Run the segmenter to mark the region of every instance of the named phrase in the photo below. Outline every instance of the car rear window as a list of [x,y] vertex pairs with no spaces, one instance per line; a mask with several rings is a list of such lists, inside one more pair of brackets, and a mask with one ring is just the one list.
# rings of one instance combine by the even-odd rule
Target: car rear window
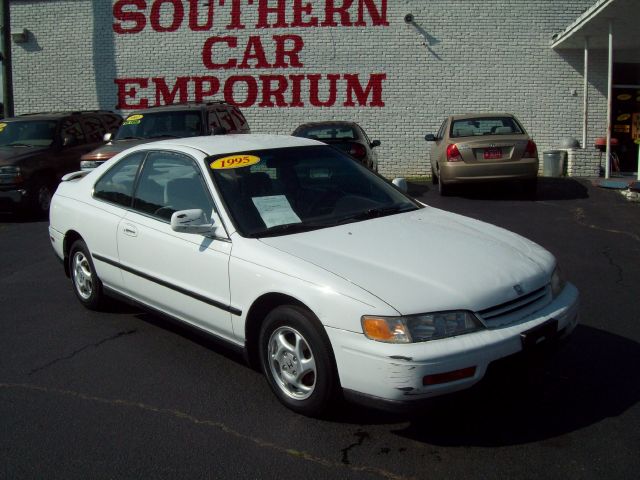
[[450,138],[488,135],[502,135],[523,134],[524,131],[515,119],[511,117],[479,117],[456,120],[451,123]]
[[355,140],[357,136],[354,128],[347,125],[332,125],[328,126],[324,125],[325,126],[311,127],[303,127],[295,131],[293,135],[297,136],[320,140],[335,139]]

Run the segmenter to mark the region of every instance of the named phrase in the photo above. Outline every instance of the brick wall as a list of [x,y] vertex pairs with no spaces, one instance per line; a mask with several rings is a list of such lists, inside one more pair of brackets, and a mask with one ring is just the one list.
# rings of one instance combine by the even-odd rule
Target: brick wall
[[[156,102],[155,78],[161,78],[170,90],[179,78],[190,77],[186,84],[189,100],[195,97],[194,77],[215,76],[221,83],[217,98],[224,98],[224,83],[232,76],[251,76],[259,87],[254,104],[243,109],[254,132],[290,133],[297,124],[312,120],[346,119],[359,122],[373,139],[380,139],[380,171],[387,176],[428,174],[429,146],[423,139],[425,133],[435,133],[446,114],[479,111],[507,111],[516,115],[535,139],[541,152],[559,147],[561,138],[582,136],[582,51],[556,52],[550,48],[551,37],[576,19],[595,0],[469,0],[353,0],[348,16],[332,15],[336,26],[295,27],[293,5],[310,3],[314,10],[300,15],[299,22],[325,22],[326,5],[342,5],[342,0],[268,1],[270,7],[282,6],[282,19],[275,11],[266,17],[269,25],[285,22],[277,28],[255,28],[260,22],[258,0],[249,5],[247,0],[214,2],[213,26],[205,31],[189,29],[189,5],[200,5],[198,25],[206,25],[206,2],[183,0],[183,21],[175,31],[154,31],[151,18],[155,7],[155,26],[170,30],[176,15],[170,0],[147,0],[142,32],[121,34],[113,31],[114,22],[131,31],[138,23],[114,18],[113,3],[106,0],[12,0],[13,31],[26,28],[31,32],[28,44],[13,44],[15,105],[17,113],[48,110],[116,107],[119,91],[113,79],[143,78],[148,84],[126,100],[133,105],[145,97],[151,106]],[[606,52],[591,52],[589,97],[590,101],[589,134],[586,147],[570,156],[569,171],[575,175],[593,175],[598,153],[591,147],[595,137],[604,135],[606,111]],[[238,65],[251,37],[259,37],[269,68],[207,68],[203,50],[210,37],[233,37],[238,47],[230,48],[230,43],[215,43],[211,61],[220,64],[238,56]],[[297,53],[298,64],[274,69],[276,43],[274,36],[295,36],[304,43]],[[283,95],[287,106],[259,106],[277,102],[276,96],[265,99],[261,76],[284,76],[288,87]],[[372,76],[384,74],[377,102],[374,88],[361,100],[344,75],[356,75],[363,89]],[[329,74],[337,74],[335,100],[331,106],[311,106],[310,76],[320,75],[316,102],[330,103]],[[233,93],[242,101],[251,93],[238,82]],[[246,28],[233,28],[233,4],[243,7],[235,25],[242,23]],[[295,93],[292,76],[306,76]],[[406,13],[414,14],[414,24],[403,21]],[[285,42],[286,49],[294,49],[297,39]],[[257,64],[255,44],[249,66]],[[345,106],[351,93],[353,106]],[[212,86],[208,83],[201,83],[201,90]],[[126,6],[121,12],[137,10]]]

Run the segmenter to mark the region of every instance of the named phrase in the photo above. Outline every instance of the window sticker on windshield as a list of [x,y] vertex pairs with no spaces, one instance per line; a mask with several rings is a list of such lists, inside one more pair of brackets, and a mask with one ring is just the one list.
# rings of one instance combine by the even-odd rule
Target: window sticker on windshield
[[0,132],[2,132],[5,128],[7,125],[7,123],[3,123],[5,122],[1,123],[0,124]]
[[123,123],[123,125],[138,125],[143,117],[144,116],[140,114],[136,114],[128,117]]
[[280,225],[295,223],[301,223],[300,219],[293,210],[287,198],[283,195],[276,195],[274,196],[253,197],[252,200],[267,228]]
[[227,169],[240,168],[250,166],[258,163],[262,160],[259,157],[250,155],[235,155],[231,156],[225,157],[216,160],[210,164],[210,168],[214,170],[220,170]]

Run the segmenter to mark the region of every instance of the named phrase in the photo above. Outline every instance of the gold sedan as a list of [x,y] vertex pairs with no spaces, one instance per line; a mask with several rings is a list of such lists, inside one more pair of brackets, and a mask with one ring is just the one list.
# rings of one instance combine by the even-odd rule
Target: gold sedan
[[539,162],[536,144],[527,133],[520,123],[513,115],[504,113],[453,115],[445,119],[436,135],[428,134],[424,139],[433,143],[431,150],[432,183],[438,184],[440,194],[445,195],[449,193],[451,185],[469,183],[510,180],[522,181],[528,193],[535,196]]

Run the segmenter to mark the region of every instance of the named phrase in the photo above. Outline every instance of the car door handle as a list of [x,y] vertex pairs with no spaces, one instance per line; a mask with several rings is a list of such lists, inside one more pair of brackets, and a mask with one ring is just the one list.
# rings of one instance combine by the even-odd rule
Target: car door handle
[[129,224],[125,224],[124,226],[123,224],[123,233],[126,235],[133,236],[131,237],[136,237],[138,233],[137,228],[134,226]]

